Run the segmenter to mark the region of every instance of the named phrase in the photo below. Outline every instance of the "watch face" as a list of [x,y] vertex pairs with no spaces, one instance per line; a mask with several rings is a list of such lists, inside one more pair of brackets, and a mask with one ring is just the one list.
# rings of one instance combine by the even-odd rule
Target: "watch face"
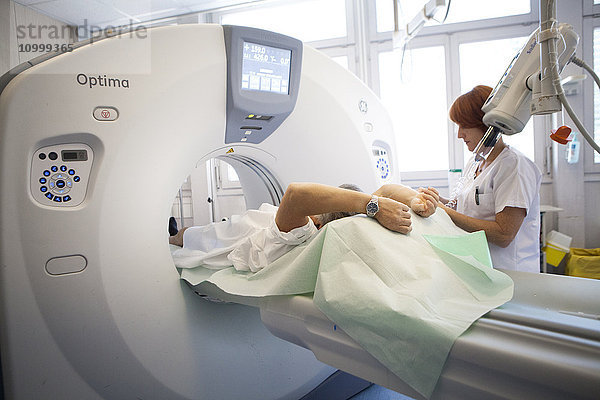
[[368,203],[366,208],[367,212],[367,215],[372,216],[376,214],[379,209],[378,205],[375,203]]

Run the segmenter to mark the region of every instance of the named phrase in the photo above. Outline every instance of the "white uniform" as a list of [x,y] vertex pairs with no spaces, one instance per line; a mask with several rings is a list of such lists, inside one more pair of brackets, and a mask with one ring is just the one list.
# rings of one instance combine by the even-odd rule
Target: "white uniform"
[[[527,214],[514,240],[505,248],[489,243],[490,251],[494,267],[511,270],[534,272],[540,272],[539,251],[540,220],[539,201],[539,194],[541,182],[541,173],[534,163],[517,150],[507,146],[490,165],[483,170],[475,179],[467,179],[457,199],[457,211],[468,216],[485,220],[495,220],[495,215],[507,207],[525,208]],[[467,172],[470,165],[466,167]]]
[[175,264],[178,268],[191,268],[200,265],[213,269],[229,268],[232,264],[237,270],[257,272],[289,251],[296,246],[310,239],[318,232],[311,218],[306,225],[293,229],[289,232],[281,232],[275,222],[275,217],[278,207],[265,203],[257,210],[249,210],[242,215],[234,215],[227,221],[201,226],[188,228],[183,235],[183,248],[172,253]]

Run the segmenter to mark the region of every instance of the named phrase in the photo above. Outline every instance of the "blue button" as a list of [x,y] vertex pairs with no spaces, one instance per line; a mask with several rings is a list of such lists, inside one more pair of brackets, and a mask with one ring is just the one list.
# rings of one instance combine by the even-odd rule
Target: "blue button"
[[66,202],[71,200],[71,197],[68,195],[64,196],[63,197],[63,201]]
[[45,176],[49,176],[51,174],[50,171],[46,170],[43,172],[44,177]]
[[53,200],[56,202],[62,202],[62,198],[59,196],[55,196]]
[[45,186],[41,186],[40,188],[41,192],[47,192],[47,187]]
[[54,166],[52,166],[51,169],[52,172],[56,172],[58,171],[58,167]]
[[74,175],[75,173],[74,169],[70,169],[68,172],[69,175]]
[[47,182],[46,178],[43,178],[43,177],[39,179],[39,181],[41,184],[45,184]]
[[49,199],[53,199],[54,195],[53,197],[53,194],[49,193],[46,193],[45,196]]
[[50,188],[53,189],[54,189],[55,185],[54,181],[50,181],[49,184]]
[[60,169],[62,172],[66,172],[67,171],[67,167],[63,165],[60,167]]
[[80,181],[80,177],[78,176],[76,176],[72,179],[76,182],[79,182]]

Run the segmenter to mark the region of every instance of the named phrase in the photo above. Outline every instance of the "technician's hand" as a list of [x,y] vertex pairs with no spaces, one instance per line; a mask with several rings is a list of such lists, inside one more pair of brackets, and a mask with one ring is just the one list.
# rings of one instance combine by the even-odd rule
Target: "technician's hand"
[[439,194],[435,188],[428,187],[427,189],[423,188],[419,188],[416,196],[412,198],[410,202],[410,206],[413,211],[419,215],[423,217],[428,217],[434,214],[436,210],[439,199]]
[[406,234],[412,230],[411,223],[411,217],[408,206],[404,204],[388,198],[383,197],[379,197],[379,211],[376,213],[375,218],[379,223],[388,229],[401,233]]

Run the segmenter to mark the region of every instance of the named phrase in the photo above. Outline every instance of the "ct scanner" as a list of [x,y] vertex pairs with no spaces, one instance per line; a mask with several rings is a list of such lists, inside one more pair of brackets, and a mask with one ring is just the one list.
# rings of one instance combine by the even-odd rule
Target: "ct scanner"
[[[213,157],[225,158],[239,173],[249,209],[265,201],[277,204],[288,182],[315,181],[330,184],[353,182],[370,192],[383,182],[399,182],[393,162],[394,145],[390,120],[375,95],[352,75],[320,53],[288,37],[254,29],[211,25],[154,28],[142,37],[126,34],[76,46],[72,52],[41,57],[15,68],[0,79],[1,229],[0,243],[1,309],[0,345],[4,393],[7,399],[258,399],[345,398],[349,380],[330,388],[337,369],[418,398],[422,398],[329,322],[306,296],[259,299],[234,298],[213,287],[189,287],[180,280],[168,250],[166,224],[174,194],[193,166]],[[600,391],[600,327],[599,282],[563,277],[509,273],[516,283],[514,300],[480,319],[455,343],[433,397],[441,399],[521,398],[595,398]],[[239,304],[217,304],[200,299],[194,291]]]

